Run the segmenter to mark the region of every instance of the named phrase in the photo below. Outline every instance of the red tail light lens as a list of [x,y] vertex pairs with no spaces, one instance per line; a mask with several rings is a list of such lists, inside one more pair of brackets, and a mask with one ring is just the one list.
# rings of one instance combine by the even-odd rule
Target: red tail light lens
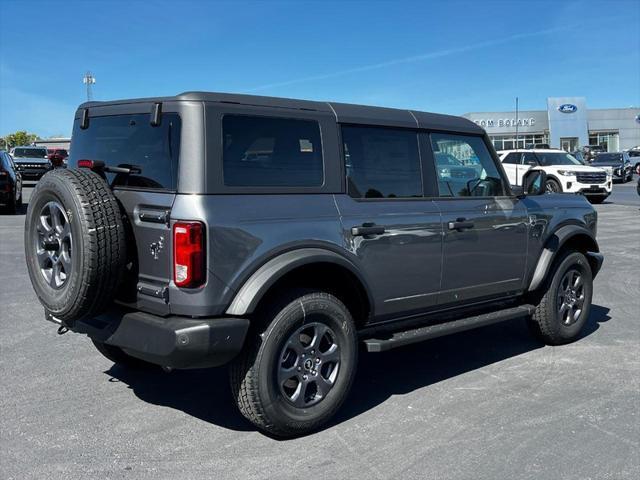
[[78,168],[87,168],[91,169],[94,167],[94,163],[92,160],[88,160],[84,159],[82,160],[78,160]]
[[202,223],[198,222],[178,222],[173,225],[174,271],[174,281],[176,286],[186,288],[195,288],[204,284],[206,278],[204,236],[204,227]]

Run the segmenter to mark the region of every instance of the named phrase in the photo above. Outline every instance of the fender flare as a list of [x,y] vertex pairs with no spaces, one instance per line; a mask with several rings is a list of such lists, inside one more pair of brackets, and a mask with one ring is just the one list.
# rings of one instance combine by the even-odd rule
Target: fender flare
[[576,225],[565,225],[556,230],[547,240],[538,261],[527,291],[533,291],[540,287],[549,272],[552,264],[561,248],[572,238],[578,235],[586,236],[590,239],[586,254],[593,271],[593,277],[595,278],[603,262],[603,257],[599,252],[599,246],[592,231],[582,226]]
[[236,294],[225,313],[229,315],[240,316],[252,313],[266,292],[284,275],[298,267],[315,263],[331,263],[346,268],[363,284],[369,303],[373,309],[373,303],[369,288],[353,263],[341,255],[331,251],[320,248],[299,248],[281,254],[265,263],[248,278]]

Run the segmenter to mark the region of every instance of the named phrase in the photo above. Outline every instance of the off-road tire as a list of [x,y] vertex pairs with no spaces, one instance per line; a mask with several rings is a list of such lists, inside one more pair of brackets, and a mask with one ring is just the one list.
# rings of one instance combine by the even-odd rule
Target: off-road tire
[[126,368],[137,369],[151,369],[160,368],[155,365],[127,354],[120,348],[115,346],[102,343],[92,339],[93,344],[102,355],[115,364]]
[[[589,316],[593,291],[592,272],[589,263],[584,254],[574,251],[566,251],[555,261],[549,278],[545,284],[541,297],[534,313],[528,320],[528,325],[532,334],[538,339],[548,345],[559,345],[569,343],[577,339]],[[576,322],[566,326],[560,318],[558,302],[559,286],[565,274],[572,269],[577,270],[582,276],[584,283],[584,301],[581,313]]]
[[[232,393],[242,415],[260,429],[276,437],[291,437],[303,435],[318,429],[332,417],[340,407],[348,394],[355,375],[357,360],[357,336],[350,312],[340,300],[328,293],[317,291],[298,291],[283,295],[257,316],[254,322],[263,326],[252,325],[243,351],[230,366],[230,380]],[[325,322],[335,333],[340,352],[340,364],[334,385],[325,397],[317,403],[307,408],[297,408],[290,404],[281,391],[276,379],[281,359],[281,352],[291,335],[302,326],[315,322]]]
[[[95,316],[102,312],[113,299],[123,273],[126,258],[125,233],[120,206],[107,184],[99,175],[88,170],[64,169],[54,169],[43,176],[36,186],[28,206],[25,223],[25,255],[31,283],[40,301],[47,311],[70,328],[78,320]],[[47,282],[38,261],[38,229],[42,210],[49,203],[59,204],[67,218],[73,243],[70,248],[71,268],[63,285],[56,288]]]

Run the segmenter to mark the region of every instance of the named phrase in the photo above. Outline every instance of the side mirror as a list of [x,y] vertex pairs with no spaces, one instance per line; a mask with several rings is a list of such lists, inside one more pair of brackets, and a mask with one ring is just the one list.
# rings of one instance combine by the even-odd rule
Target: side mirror
[[547,176],[543,170],[535,170],[533,169],[526,172],[523,176],[522,182],[523,194],[526,195],[540,195],[545,193],[545,189]]
[[534,160],[530,160],[526,162],[526,164],[532,167],[538,166],[537,165],[537,164]]

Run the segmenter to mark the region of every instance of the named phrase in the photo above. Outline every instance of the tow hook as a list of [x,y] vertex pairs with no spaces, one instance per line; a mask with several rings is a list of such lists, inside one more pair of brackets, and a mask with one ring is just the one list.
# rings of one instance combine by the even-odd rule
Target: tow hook
[[57,331],[58,336],[59,335],[62,335],[68,332],[69,330],[66,326],[62,325],[60,325]]

